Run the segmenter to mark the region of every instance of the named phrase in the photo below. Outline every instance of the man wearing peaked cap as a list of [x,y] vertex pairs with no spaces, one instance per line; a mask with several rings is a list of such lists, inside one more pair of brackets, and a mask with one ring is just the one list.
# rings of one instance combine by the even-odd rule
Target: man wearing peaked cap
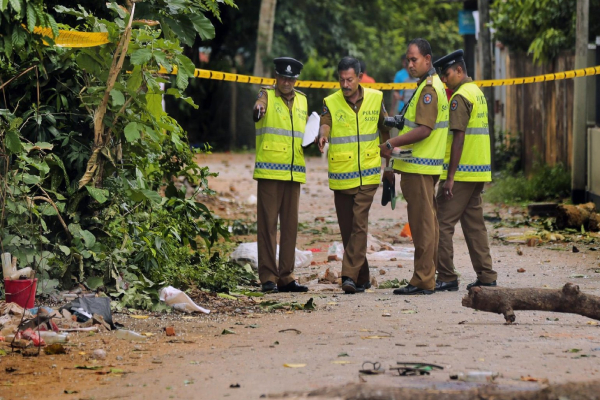
[[303,67],[303,64],[297,60],[293,58],[287,57],[282,57],[274,59],[275,69],[276,75],[292,78],[298,78]]
[[472,263],[477,276],[475,282],[467,285],[467,289],[476,286],[496,286],[497,273],[493,270],[486,228],[484,224],[481,194],[485,183],[491,181],[491,155],[488,123],[487,102],[482,92],[467,74],[463,50],[458,50],[437,60],[434,65],[438,70],[443,82],[454,92],[450,100],[449,123],[449,131],[443,168],[437,195],[438,211],[437,215],[440,231],[438,253],[436,291],[458,291],[458,276],[453,263],[453,246],[452,239],[456,224],[460,220]]
[[[292,58],[282,57],[274,60],[276,76],[276,86],[261,88],[253,109],[253,117],[256,129],[256,159],[253,177],[257,180],[257,221],[258,267],[259,278],[264,292],[306,292],[308,288],[297,283],[294,276],[295,250],[297,236],[300,184],[306,182],[306,169],[302,146],[303,137],[307,118],[307,101],[304,93],[294,90],[294,86],[304,64]],[[277,264],[277,224],[279,219],[280,225],[280,244],[279,261]]]

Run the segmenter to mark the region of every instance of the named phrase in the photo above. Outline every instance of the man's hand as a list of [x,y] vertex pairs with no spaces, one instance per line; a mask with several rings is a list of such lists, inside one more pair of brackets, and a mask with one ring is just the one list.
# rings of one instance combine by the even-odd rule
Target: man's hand
[[390,184],[394,184],[395,182],[395,175],[393,171],[384,171],[382,179],[382,183],[385,178]]
[[316,141],[318,145],[319,151],[322,153],[324,153],[324,147],[328,142],[328,141],[327,137],[322,136],[318,136],[316,139]]
[[254,109],[253,117],[255,122],[256,122],[262,118],[262,115],[263,117],[265,113],[265,109],[263,105],[257,104]]
[[452,191],[454,182],[453,178],[448,178],[444,183],[442,188],[444,196],[447,200],[452,199],[453,195]]
[[380,156],[386,159],[390,159],[392,154],[392,149],[389,149],[385,143],[379,145],[380,151]]

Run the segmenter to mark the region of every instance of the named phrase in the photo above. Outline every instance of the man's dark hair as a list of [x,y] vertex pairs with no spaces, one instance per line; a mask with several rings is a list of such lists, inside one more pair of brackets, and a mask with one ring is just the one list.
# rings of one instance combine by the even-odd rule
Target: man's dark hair
[[365,61],[361,60],[359,60],[360,65],[360,69],[362,73],[366,72],[366,68],[367,69]]
[[456,62],[449,68],[452,68],[455,72],[459,66],[462,68],[464,74],[468,76],[468,75],[465,62],[464,60],[461,60]]
[[341,59],[338,65],[338,73],[341,71],[345,71],[353,68],[357,76],[362,72],[361,66],[359,61],[355,58],[347,56]]
[[413,45],[417,46],[421,55],[423,56],[427,56],[428,55],[432,56],[432,52],[430,44],[427,40],[421,38],[417,38],[412,40],[411,40],[408,44],[407,48]]

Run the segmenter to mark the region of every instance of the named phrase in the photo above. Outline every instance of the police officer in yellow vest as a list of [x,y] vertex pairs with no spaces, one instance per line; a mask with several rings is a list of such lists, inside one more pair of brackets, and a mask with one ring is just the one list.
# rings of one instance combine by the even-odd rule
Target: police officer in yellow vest
[[496,286],[497,273],[493,270],[486,227],[484,223],[481,194],[485,183],[491,181],[491,155],[488,122],[487,103],[484,95],[477,85],[468,77],[462,50],[458,50],[434,62],[434,66],[439,69],[441,78],[453,92],[450,102],[449,123],[449,132],[440,184],[437,195],[440,232],[438,254],[436,291],[458,291],[458,276],[453,263],[453,245],[452,240],[456,223],[460,221],[472,263],[477,275],[476,281],[467,285],[467,289],[476,286]]
[[414,273],[407,287],[394,290],[395,295],[433,294],[435,289],[435,277],[439,232],[436,214],[435,186],[442,171],[448,124],[448,103],[444,86],[432,65],[432,54],[430,45],[426,40],[418,38],[409,42],[406,55],[409,73],[414,78],[418,78],[418,87],[408,105],[404,117],[404,125],[398,136],[381,145],[381,155],[386,158],[390,157],[394,148],[412,149],[412,158],[394,160],[393,168],[401,174],[400,186],[407,203],[408,218],[415,248],[414,265]]
[[[253,117],[256,124],[256,158],[253,178],[257,180],[257,218],[258,270],[263,292],[306,292],[308,288],[297,283],[293,274],[297,233],[300,184],[306,182],[306,169],[302,146],[303,136],[307,119],[307,100],[304,94],[294,89],[294,85],[304,64],[292,58],[284,57],[274,59],[276,78],[276,86],[262,88],[253,109]],[[279,266],[276,259],[278,217],[280,221],[280,239]]]
[[359,60],[351,57],[345,57],[338,63],[340,90],[325,98],[321,117],[318,141],[319,148],[323,153],[325,144],[329,141],[328,158],[328,168],[329,186],[334,192],[334,199],[339,226],[345,251],[342,263],[342,289],[347,293],[364,292],[370,285],[369,267],[366,257],[368,225],[368,214],[376,191],[380,181],[381,160],[378,145],[389,138],[389,129],[383,125],[383,119],[387,114],[383,102],[383,94],[379,91],[363,87],[359,84],[363,74],[360,68]]

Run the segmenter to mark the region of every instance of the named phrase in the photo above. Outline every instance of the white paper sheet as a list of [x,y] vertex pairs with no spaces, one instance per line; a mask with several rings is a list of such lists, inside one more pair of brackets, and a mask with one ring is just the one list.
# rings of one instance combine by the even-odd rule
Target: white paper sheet
[[318,135],[319,130],[320,126],[320,116],[316,112],[312,112],[307,122],[305,129],[303,140],[302,147],[306,147],[310,146]]

